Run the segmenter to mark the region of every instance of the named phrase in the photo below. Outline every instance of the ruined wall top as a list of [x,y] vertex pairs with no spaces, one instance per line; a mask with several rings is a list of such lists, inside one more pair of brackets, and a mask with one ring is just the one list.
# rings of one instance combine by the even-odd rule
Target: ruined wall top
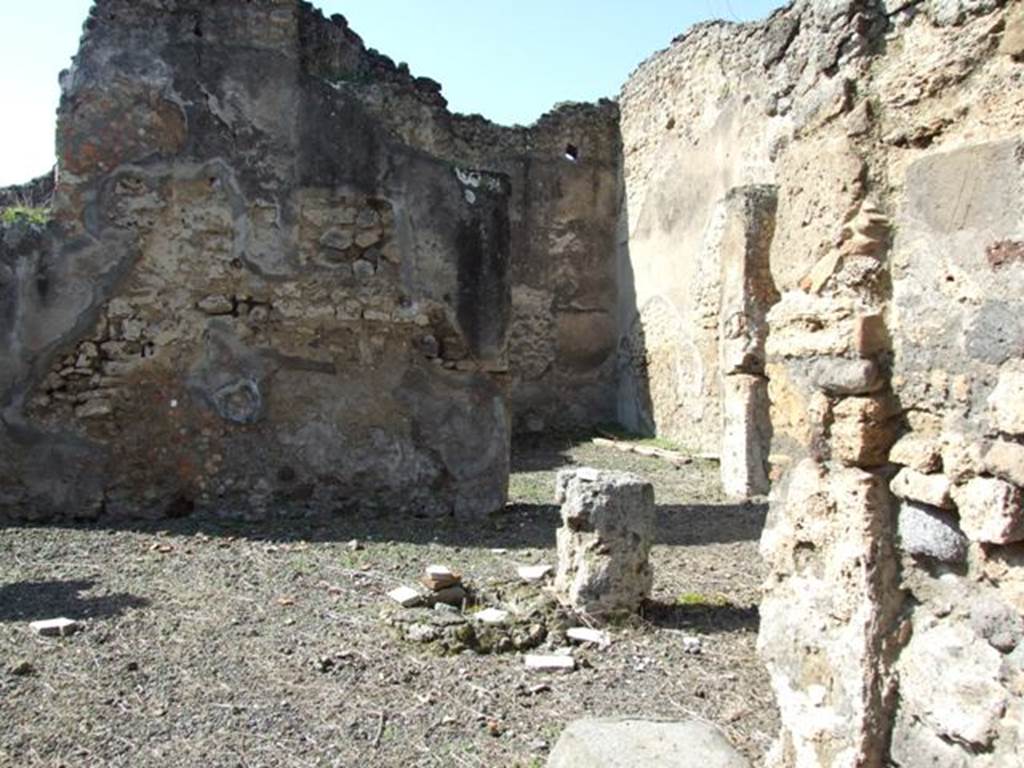
[[[606,99],[594,104],[569,102],[558,105],[529,126],[501,126],[479,115],[464,115],[451,112],[437,80],[413,74],[406,63],[399,63],[366,44],[339,13],[326,18],[321,10],[303,0],[257,0],[242,7],[230,2],[199,2],[195,0],[97,0],[86,23],[82,46],[84,52],[90,44],[129,43],[133,37],[163,35],[169,44],[199,36],[224,45],[267,50],[299,61],[303,71],[328,83],[338,90],[355,94],[384,119],[391,130],[411,145],[458,162],[480,163],[488,158],[537,154],[560,157],[565,149],[564,134],[576,134],[590,158],[613,165],[618,145],[605,139],[619,118],[616,103]],[[153,13],[166,14],[171,23],[154,25]]]

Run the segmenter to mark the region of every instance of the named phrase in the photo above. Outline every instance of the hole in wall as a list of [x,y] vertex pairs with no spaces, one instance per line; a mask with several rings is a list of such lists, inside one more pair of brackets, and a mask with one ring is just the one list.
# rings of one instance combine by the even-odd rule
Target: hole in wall
[[579,161],[579,148],[574,144],[571,143],[567,144],[564,152],[564,156],[567,160],[575,163]]

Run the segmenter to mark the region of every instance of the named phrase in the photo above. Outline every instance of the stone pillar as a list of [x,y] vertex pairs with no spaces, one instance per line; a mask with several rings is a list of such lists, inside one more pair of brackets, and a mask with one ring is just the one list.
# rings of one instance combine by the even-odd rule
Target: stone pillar
[[624,612],[635,612],[650,594],[653,578],[649,555],[654,536],[655,513],[654,492],[651,484],[631,474],[603,472],[588,468],[560,472],[557,481],[556,501],[561,504],[562,526],[557,533],[558,563],[555,588],[560,599],[577,610],[595,616]]
[[752,186],[732,189],[725,199],[725,224],[720,245],[721,289],[719,320],[719,350],[722,398],[721,479],[724,493],[740,498],[766,494],[770,488],[768,461],[771,439],[770,409],[765,374],[765,349],[768,310],[780,299],[771,275],[769,261],[777,203],[776,188],[769,186]]
[[741,498],[767,494],[770,488],[768,459],[771,441],[770,405],[767,379],[762,376],[735,374],[722,378],[723,404],[723,419],[720,461],[720,473],[723,490],[729,496]]
[[791,452],[793,465],[774,489],[770,519],[760,547],[769,569],[762,604],[758,650],[770,672],[780,710],[783,729],[767,763],[774,768],[869,767],[885,765],[895,698],[893,663],[900,640],[899,619],[903,602],[894,547],[896,512],[884,472],[901,414],[883,371],[888,339],[880,312],[886,297],[877,288],[884,280],[865,282],[860,278],[886,268],[887,222],[877,210],[865,203],[843,228],[836,251],[826,254],[798,290],[787,292],[770,313],[771,332],[766,349],[773,382],[784,382],[792,396],[772,399],[778,413],[780,423],[802,423],[802,434],[782,447]]

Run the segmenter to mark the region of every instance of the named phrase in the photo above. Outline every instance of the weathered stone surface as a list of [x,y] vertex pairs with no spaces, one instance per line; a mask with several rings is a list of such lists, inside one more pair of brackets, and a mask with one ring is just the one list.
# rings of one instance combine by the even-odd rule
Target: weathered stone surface
[[[904,504],[902,583],[895,572],[896,524],[887,487],[891,463],[934,478],[915,490],[905,473],[895,489],[948,506],[944,488],[994,476],[1009,482],[1010,451],[985,462],[993,437],[1013,446],[1019,434],[1012,410],[1023,399],[1009,382],[1024,355],[1024,306],[1019,287],[1024,276],[1024,153],[1021,149],[1020,63],[995,49],[1011,44],[1020,4],[993,0],[913,3],[798,0],[759,25],[704,24],[640,66],[622,93],[625,197],[623,255],[642,310],[659,321],[640,324],[659,355],[637,356],[654,403],[672,402],[648,424],[701,433],[725,404],[707,393],[706,379],[735,370],[737,355],[709,354],[707,338],[721,328],[713,274],[727,242],[724,197],[730,188],[770,184],[777,190],[770,263],[772,281],[783,297],[769,312],[765,351],[777,472],[764,548],[769,568],[759,641],[782,711],[783,731],[767,762],[774,768],[900,764],[904,768],[945,765],[991,768],[1020,762],[1021,689],[1017,676],[988,676],[1006,692],[1008,706],[992,720],[1000,735],[984,750],[939,733],[936,722],[907,713],[895,722],[891,755],[888,735],[901,694],[892,664],[901,646],[939,616],[958,630],[969,626],[968,606],[984,591],[1009,605],[1024,606],[1019,544],[969,546],[954,512]],[[972,674],[968,664],[959,689],[956,661],[942,666],[949,695],[970,710]],[[987,584],[965,579],[962,598],[949,601],[932,586],[984,570]],[[869,469],[878,504],[866,504],[848,474]],[[835,620],[836,605],[861,607],[856,619]],[[859,535],[849,532],[850,516],[873,529]],[[915,598],[903,605],[902,588]],[[906,436],[890,453],[896,434]]]
[[971,626],[978,635],[988,641],[992,647],[1004,653],[1010,653],[1019,645],[1024,637],[1024,619],[1016,609],[1004,603],[990,598],[980,600],[970,606],[970,616]]
[[864,357],[877,353],[886,336],[879,330],[875,314],[866,314],[853,302],[847,300],[839,301],[794,291],[784,294],[782,301],[773,307],[768,319],[771,330],[767,342],[768,358],[810,358],[855,356]]
[[896,476],[890,484],[891,491],[899,498],[942,509],[950,509],[954,507],[951,494],[952,488],[950,481],[944,474],[924,474],[908,468],[903,468]]
[[997,0],[926,0],[926,10],[930,18],[938,25],[955,25],[963,23],[969,15],[989,12],[999,4]]
[[959,529],[956,516],[949,512],[906,501],[900,508],[898,523],[899,543],[901,550],[908,555],[929,557],[943,562],[956,563],[963,562],[967,556],[968,540]]
[[1018,486],[1024,487],[1024,445],[1003,441],[994,441],[983,458],[986,471]]
[[962,529],[971,540],[989,543],[1004,544],[1024,540],[1024,496],[1019,488],[999,479],[977,477],[954,489],[953,494],[959,511]]
[[908,467],[920,473],[931,474],[940,470],[942,466],[941,453],[941,445],[938,439],[923,437],[911,432],[897,441],[890,451],[889,459],[891,463]]
[[984,469],[984,447],[981,441],[956,432],[949,432],[942,436],[941,456],[943,473],[955,484],[963,483],[970,478],[983,473]]
[[1001,432],[1013,435],[1024,435],[1024,371],[1010,370],[1000,371],[998,382],[988,400],[994,426]]
[[770,759],[797,766],[876,764],[883,750],[890,716],[885,707],[894,683],[883,648],[892,639],[902,600],[897,584],[893,546],[896,530],[895,514],[883,479],[857,468],[830,468],[806,458],[790,471],[784,497],[774,499],[769,523],[761,539],[761,551],[772,574],[765,587],[757,649],[770,671],[784,726]]
[[[1020,741],[1015,735],[1020,688],[997,671],[999,654],[986,638],[1008,647],[1011,637],[1002,630],[1006,616],[984,608],[991,603],[1019,606],[1019,562],[1011,566],[992,545],[1019,537],[1019,486],[1011,485],[1014,455],[1012,437],[994,452],[988,441],[995,435],[1015,436],[1019,394],[1016,370],[1022,347],[1021,309],[1014,242],[1020,241],[1024,174],[1019,139],[996,131],[930,151],[901,171],[904,202],[897,217],[893,254],[893,389],[916,431],[929,445],[918,468],[941,472],[953,485],[959,528],[968,539],[986,546],[968,548],[957,568],[992,570],[994,591],[966,581],[963,593],[953,601],[923,586],[935,581],[935,572],[912,569],[903,575],[919,600],[910,618],[913,638],[900,659],[900,712],[894,727],[892,758],[902,766],[995,766],[1020,762]],[[962,43],[987,23],[963,16]],[[913,453],[896,444],[890,458],[910,466]],[[935,543],[949,550],[951,528],[935,530]],[[984,57],[968,43],[961,60],[981,61]],[[941,466],[928,459],[938,441]],[[936,616],[944,616],[940,630],[932,629]]]
[[898,664],[901,700],[899,719],[918,718],[932,731],[947,741],[981,748],[990,747],[996,737],[999,723],[1008,701],[1008,692],[998,683],[1001,655],[986,643],[977,641],[969,627],[963,624],[942,623],[917,631],[901,654]]
[[[607,200],[615,201],[615,107],[564,110],[525,140],[520,129],[479,136],[479,145],[456,151],[448,112],[417,90],[408,73],[372,66],[369,51],[310,7],[293,2],[213,5],[181,0],[155,5],[109,0],[89,23],[75,70],[66,78],[59,133],[61,171],[53,228],[18,243],[4,234],[1,261],[24,275],[47,272],[46,296],[28,284],[5,282],[0,388],[5,416],[0,452],[4,515],[39,517],[104,508],[109,515],[158,515],[174,505],[253,517],[288,508],[388,507],[426,515],[477,516],[504,504],[509,433],[505,383],[481,372],[506,368],[512,252],[519,270],[552,261],[533,236],[575,216],[596,222],[576,239],[611,274],[615,250]],[[582,171],[558,164],[546,172],[545,187],[603,185],[600,201],[575,193],[552,218],[512,226],[528,195],[512,196],[507,157],[521,157],[525,146],[550,146],[555,134],[595,116],[587,132],[594,137],[593,165]],[[590,262],[548,281],[557,291],[582,274],[572,299],[606,312],[615,305],[612,279],[594,289]],[[449,124],[431,143],[392,127],[411,113],[430,125]],[[397,86],[396,101],[383,108],[366,95],[382,81]],[[612,404],[606,364],[590,396]],[[219,34],[180,33],[184,17]],[[578,355],[574,340],[562,340],[559,356]],[[587,402],[575,416],[603,419]],[[60,453],[63,478],[47,476]],[[421,354],[423,337],[435,339],[432,355]],[[484,167],[469,171],[454,154]]]
[[826,357],[813,360],[809,365],[809,377],[814,385],[830,395],[839,396],[862,395],[875,393],[885,385],[877,365],[873,360],[834,358]]
[[865,467],[881,466],[887,462],[889,449],[896,440],[898,408],[891,398],[885,395],[873,397],[850,397],[839,402],[833,409],[833,423],[831,429],[831,449],[833,458],[850,465]]
[[721,263],[719,316],[720,367],[723,374],[763,374],[765,365],[765,343],[768,333],[767,317],[770,307],[780,299],[771,275],[769,260],[777,201],[775,188],[767,186],[733,188],[726,196],[723,229],[719,250]]
[[744,498],[767,494],[770,489],[768,457],[771,449],[771,427],[767,380],[760,376],[735,374],[723,377],[722,414],[722,441],[720,453],[720,469],[723,492],[733,497]]
[[548,768],[749,768],[749,762],[731,746],[722,733],[712,725],[698,721],[666,722],[622,718],[579,720],[569,724],[560,737],[547,762]]
[[1005,25],[999,48],[999,53],[1019,59],[1024,56],[1024,9],[1018,4],[1012,8],[1006,17]]
[[653,486],[633,475],[584,469],[566,470],[558,474],[556,500],[561,506],[562,525],[557,531],[558,561],[555,583],[555,591],[567,604],[585,613],[597,616],[626,611],[635,612],[649,595],[654,580],[648,554],[653,543],[655,514]]
[[[987,255],[994,243],[1019,239],[1020,225],[1017,213],[1024,190],[1024,169],[1019,140],[974,143],[948,152],[931,152],[907,168],[902,208],[897,217],[897,234],[894,245],[893,323],[897,328],[894,365],[895,387],[905,407],[935,412],[983,410],[987,394],[992,417],[991,429],[1009,432],[1024,427],[1024,417],[1014,411],[1024,385],[1013,369],[1012,359],[1020,357],[1024,343],[1021,336],[1022,303],[1006,271],[1021,269],[1013,264],[997,267]],[[982,378],[992,382],[996,377],[995,366],[1006,366],[994,391],[979,385]],[[970,429],[981,432],[982,425],[974,422]]]

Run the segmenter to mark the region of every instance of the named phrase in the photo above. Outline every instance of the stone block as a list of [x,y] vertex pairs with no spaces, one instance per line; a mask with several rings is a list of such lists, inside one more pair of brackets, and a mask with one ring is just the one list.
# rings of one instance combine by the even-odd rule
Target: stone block
[[879,391],[885,384],[877,364],[873,360],[823,357],[812,361],[808,365],[808,375],[812,384],[831,396],[846,396],[870,394]]
[[897,441],[890,451],[889,461],[894,464],[908,467],[918,472],[929,474],[936,472],[942,467],[939,439],[920,436],[914,433],[910,433]]
[[557,499],[561,504],[562,525],[557,532],[558,561],[555,588],[558,597],[576,610],[597,616],[625,611],[634,612],[649,595],[654,579],[648,556],[654,537],[655,510],[653,486],[633,475],[582,468],[560,472],[557,479]]
[[970,605],[970,624],[976,634],[984,639],[994,648],[1003,653],[1010,653],[1019,645],[1024,637],[1024,620],[1019,612],[1013,607],[993,598],[983,598]]
[[833,458],[847,465],[865,467],[877,467],[887,463],[889,450],[895,441],[899,411],[898,406],[889,395],[880,395],[873,397],[853,397],[844,399],[834,406],[830,445]]
[[651,721],[623,718],[578,720],[570,724],[561,735],[547,762],[547,768],[750,768],[750,764],[713,725],[696,720],[679,722]]
[[915,502],[942,509],[950,510],[954,507],[951,494],[952,487],[948,478],[941,474],[924,474],[908,468],[904,468],[896,475],[891,484],[890,488],[894,495],[902,499]]
[[983,447],[979,441],[958,433],[947,433],[942,436],[941,455],[943,473],[955,484],[959,484],[970,478],[984,472]]
[[1024,445],[1003,441],[994,441],[984,457],[985,470],[991,474],[1013,483],[1018,486],[1024,486]]
[[951,513],[910,502],[901,505],[898,521],[898,530],[901,550],[907,555],[929,557],[943,562],[956,563],[963,562],[967,556],[968,541],[958,526],[956,516]]
[[814,358],[824,356],[842,357],[855,350],[855,324],[859,309],[852,303],[809,295],[799,291],[785,293],[781,301],[773,306],[768,316],[770,332],[766,342],[766,353],[769,359]]
[[1015,370],[1004,370],[1000,372],[997,384],[988,400],[992,423],[999,432],[1012,435],[1024,435],[1024,372]]
[[1024,6],[1019,3],[1009,9],[1005,18],[1005,26],[999,47],[999,53],[1018,59],[1024,57]]
[[998,682],[1002,656],[986,643],[977,641],[970,627],[964,623],[947,622],[928,627],[919,627],[900,656],[898,666],[900,676],[901,716],[917,718],[933,732],[947,741],[984,749],[992,745],[1007,702],[1007,691]]
[[738,498],[749,498],[753,496],[767,494],[770,489],[768,456],[770,452],[772,431],[767,379],[757,376],[737,374],[723,377],[722,384],[722,438],[720,456],[720,471],[723,490],[727,495]]
[[31,629],[41,636],[48,637],[61,637],[74,634],[81,630],[81,624],[77,621],[62,617],[54,619],[35,621],[30,624]]
[[575,659],[570,655],[536,655],[533,654],[524,656],[524,666],[529,670],[537,672],[571,672],[575,670],[576,666]]
[[972,541],[996,544],[1006,544],[1024,540],[1024,501],[1020,488],[997,478],[977,477],[953,489],[953,496],[959,511],[962,529]]

